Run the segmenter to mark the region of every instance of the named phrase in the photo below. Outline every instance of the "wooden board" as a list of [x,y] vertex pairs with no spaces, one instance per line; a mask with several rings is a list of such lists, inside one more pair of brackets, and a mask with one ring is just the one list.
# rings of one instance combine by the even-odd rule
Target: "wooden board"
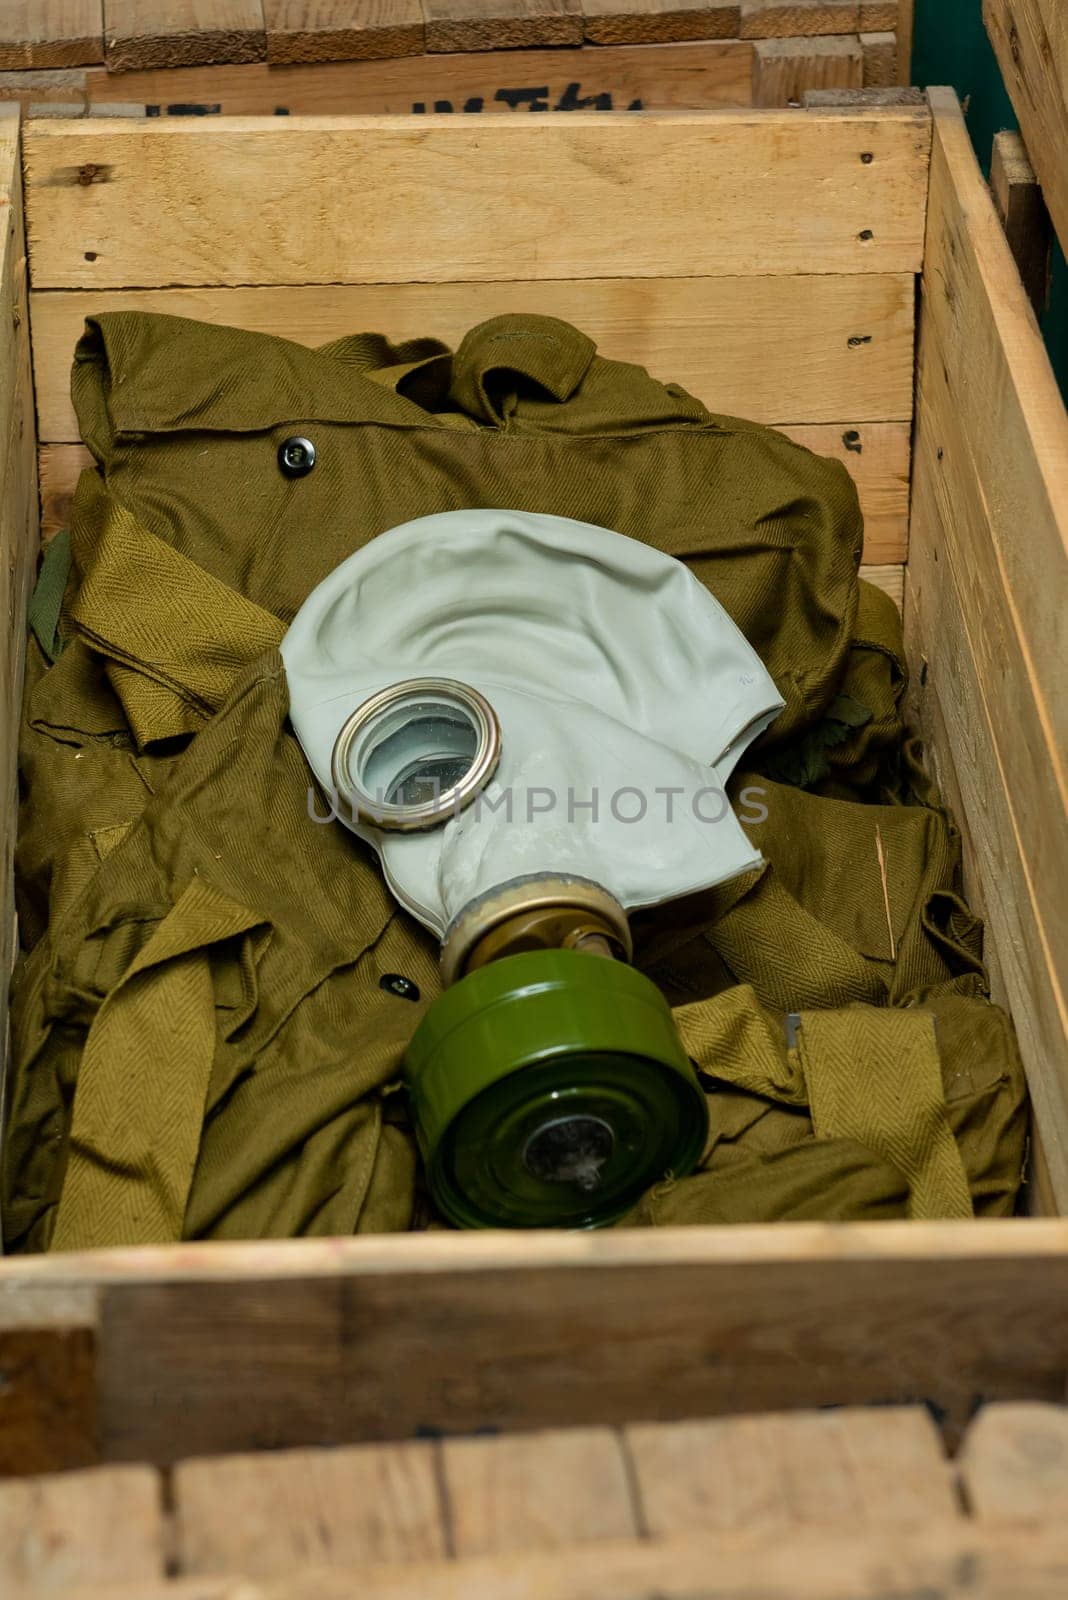
[[162,1584],[112,1585],[67,1591],[70,1600],[344,1600],[524,1600],[780,1600],[1063,1600],[1068,1541],[1060,1528],[1000,1527],[959,1520],[949,1524],[930,1523],[903,1536],[892,1530],[832,1533],[798,1528],[789,1540],[772,1543],[754,1534],[708,1536],[697,1532],[671,1542],[619,1541],[550,1553],[524,1551],[451,1563],[367,1569],[306,1568],[275,1580],[254,1581],[219,1578],[176,1579]]
[[954,408],[971,451],[971,464],[990,524],[991,572],[999,572],[1036,701],[1036,716],[1060,763],[1068,749],[1068,684],[1059,670],[1064,644],[1062,593],[1068,573],[1068,418],[998,219],[969,150],[963,120],[950,97],[939,96],[939,135],[934,154],[925,313],[956,370],[949,370]]
[[970,1427],[963,1444],[958,1464],[966,1501],[973,1515],[990,1520],[1027,1522],[1068,1527],[1068,1408],[1031,1404],[1004,1404],[986,1407]]
[[1036,314],[1041,315],[1048,307],[1050,290],[1052,231],[1050,216],[1032,165],[1020,136],[1016,132],[1002,131],[994,137],[990,176],[991,192],[1014,259]]
[[443,1491],[450,1522],[450,1548],[460,1558],[524,1549],[557,1549],[598,1541],[631,1537],[638,1533],[625,1454],[620,1436],[609,1428],[575,1429],[481,1438],[445,1440],[442,1446]]
[[422,0],[312,0],[263,0],[263,15],[266,28],[268,61],[273,64],[351,59],[371,60],[418,55],[425,46]]
[[755,48],[753,87],[753,104],[760,107],[801,106],[806,90],[861,88],[864,81],[863,51],[858,36],[789,39],[775,38],[758,41]]
[[128,1466],[0,1482],[0,1593],[70,1593],[73,1586],[158,1580],[163,1577],[163,1521],[159,1475],[148,1467]]
[[859,30],[860,0],[741,0],[741,37],[756,39],[790,39],[800,36],[856,34]]
[[919,1408],[856,1408],[823,1413],[728,1418],[680,1423],[633,1425],[626,1430],[645,1527],[655,1537],[682,1536],[694,1530],[766,1530],[770,1537],[780,1537],[805,1524],[855,1529],[955,1517],[960,1509],[940,1438],[929,1413]]
[[[621,1600],[716,1600],[760,1594],[764,1600],[891,1600],[1061,1600],[1068,1542],[1064,1524],[1068,1415],[1062,1406],[991,1406],[979,1411],[956,1460],[947,1460],[931,1416],[917,1408],[849,1410],[593,1430],[574,1429],[416,1445],[256,1454],[180,1463],[166,1492],[150,1468],[110,1469],[0,1487],[0,1578],[18,1593],[65,1593],[78,1600],[335,1600],[355,1594],[385,1600]],[[411,1465],[422,1463],[413,1497]],[[126,1486],[125,1517],[114,1514]]]
[[[357,117],[325,125],[312,117],[285,121],[165,119],[132,126],[126,121],[32,122],[26,132],[26,198],[31,271],[35,288],[293,283],[333,283],[751,275],[829,272],[913,272],[921,265],[930,125],[923,111],[895,108],[819,119],[804,113],[655,113],[640,119],[608,114],[481,119],[434,118],[416,129],[407,121]],[[320,196],[333,190],[348,195],[346,206],[323,207]],[[473,189],[468,174],[477,159],[479,182]]]
[[896,30],[898,45],[899,84],[908,86],[913,83],[912,63],[914,36],[914,21],[916,0],[899,0]]
[[908,275],[849,277],[828,275],[794,278],[549,282],[250,289],[36,293],[31,310],[41,442],[74,442],[80,437],[69,394],[71,360],[87,313],[151,310],[273,334],[315,346],[370,327],[399,340],[430,333],[456,346],[468,329],[483,319],[520,308],[562,318],[584,329],[606,357],[641,364],[660,380],[680,383],[714,410],[769,423],[804,424],[908,420],[912,413],[914,286]]
[[575,45],[581,43],[583,32],[581,0],[422,0],[425,20],[426,50],[431,51],[464,51],[535,46]]
[[1068,1204],[1068,893],[1065,849],[1068,809],[1068,686],[1064,672],[1063,597],[1068,579],[1068,421],[1035,321],[974,155],[954,96],[935,91],[936,129],[921,340],[916,472],[917,513],[913,520],[911,591],[924,610],[924,635],[947,724],[965,747],[954,755],[974,834],[989,869],[984,880],[989,915],[1003,963],[1053,1185],[1061,1206]]
[[1020,124],[1027,150],[1038,174],[1053,221],[1063,245],[1068,249],[1068,123],[1068,10],[1060,0],[984,0],[983,16]]
[[[969,896],[982,905],[986,923],[985,949],[999,976],[997,1001],[1015,1008],[1016,1031],[1023,1057],[1034,1075],[1031,1090],[1039,1123],[1033,1137],[1042,1150],[1043,1212],[1049,1214],[1063,1207],[1064,1138],[1058,1125],[1047,1118],[1048,1091],[1042,1089],[1044,1067],[1064,1060],[1064,1026],[1055,988],[1045,970],[1049,959],[1036,930],[1033,888],[1023,867],[1016,820],[1008,799],[1008,775],[996,765],[987,714],[953,568],[944,554],[948,543],[947,524],[953,516],[943,488],[940,500],[937,452],[920,431],[914,460],[913,503],[904,611],[911,671],[924,686],[925,730],[934,741],[931,764],[958,814],[967,818],[971,847]],[[1044,1152],[1048,1126],[1052,1163]]]
[[[241,1590],[241,1600],[348,1600],[356,1592],[362,1600],[573,1600],[783,1600],[1035,1600],[1063,1600],[1064,1564],[1068,1542],[1060,1529],[990,1529],[961,1522],[947,1525],[929,1524],[905,1540],[886,1531],[865,1537],[796,1530],[790,1539],[773,1546],[750,1534],[713,1537],[699,1532],[666,1545],[637,1541],[586,1547],[555,1554],[520,1552],[440,1566],[344,1575],[319,1583],[317,1574],[298,1575],[270,1589]],[[221,1600],[227,1591],[196,1588],[198,1600]]]
[[658,44],[701,39],[726,39],[738,37],[740,30],[740,7],[737,0],[582,0],[585,39],[598,45],[629,44]]
[[[13,907],[13,863],[17,809],[17,731],[23,679],[23,624],[39,546],[39,532],[33,385],[30,360],[25,248],[20,170],[19,107],[0,106],[0,616],[6,623],[0,661],[0,888],[0,1040],[6,1043],[8,1023],[8,985],[17,950],[17,929]],[[0,1131],[4,1124],[5,1080],[0,1074]]]
[[90,1465],[98,1459],[95,1377],[95,1298],[92,1289],[73,1287],[67,1295],[38,1297],[32,1289],[4,1299],[0,1323],[0,1369],[5,1379],[0,1394],[0,1477],[54,1472]]
[[176,1511],[174,1549],[179,1570],[192,1574],[227,1574],[259,1578],[318,1564],[361,1567],[373,1564],[439,1560],[447,1553],[436,1457],[427,1443],[333,1450],[285,1451],[182,1462],[175,1470],[172,1489]]
[[7,0],[0,13],[0,69],[64,68],[104,61],[102,0]]
[[[429,55],[394,60],[329,62],[314,65],[272,65],[218,66],[115,75],[92,68],[83,81],[91,114],[114,115],[116,104],[130,105],[153,115],[273,115],[514,111],[525,114],[550,110],[614,110],[746,106],[751,100],[752,44],[737,41],[641,47],[593,47]],[[20,87],[0,85],[0,97]]]
[[69,525],[72,497],[82,470],[93,462],[89,452],[82,444],[44,446],[39,450],[38,473],[41,513],[41,539],[45,544],[58,532]]
[[99,1449],[102,1459],[167,1463],[191,1455],[456,1433],[603,1424],[865,1403],[929,1402],[954,1437],[982,1401],[1062,1398],[1068,1337],[1068,1222],[976,1222],[953,1224],[899,1223],[623,1231],[598,1235],[435,1235],[198,1246],[0,1260],[0,1306],[33,1288],[40,1305],[77,1287],[94,1290]]
[[108,70],[113,73],[157,67],[184,67],[221,61],[240,62],[263,60],[267,50],[260,0],[104,0],[106,58]]
[[890,87],[899,83],[898,48],[896,36],[890,32],[862,32],[859,37],[863,64],[863,82],[866,87]]
[[896,32],[902,22],[902,14],[912,0],[860,0],[859,8],[858,27],[860,32]]
[[[428,48],[433,55],[580,45],[660,44],[700,40],[746,40],[909,32],[912,6],[893,0],[425,0],[328,0],[180,0],[174,5],[155,0],[21,0],[11,0],[0,23],[0,70],[80,66],[106,59],[111,73],[269,60],[273,64],[415,57]],[[184,104],[212,103],[192,83]],[[125,101],[127,92],[119,87],[114,100]],[[296,110],[313,110],[311,97]]]
[[26,107],[28,115],[85,115],[87,108],[87,72],[83,69],[69,69],[8,71],[0,72],[0,102],[16,102]]

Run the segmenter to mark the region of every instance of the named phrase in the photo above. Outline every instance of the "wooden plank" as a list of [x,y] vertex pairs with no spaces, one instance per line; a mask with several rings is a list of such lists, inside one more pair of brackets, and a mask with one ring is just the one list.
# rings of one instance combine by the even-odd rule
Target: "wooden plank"
[[891,87],[898,84],[899,78],[896,35],[888,32],[865,32],[859,35],[863,61],[863,82],[866,87]]
[[430,52],[470,51],[580,44],[583,34],[581,0],[423,0],[426,34],[426,49]]
[[[946,559],[948,507],[936,497],[936,467],[921,431],[915,461],[913,503],[905,602],[906,638],[922,639],[922,647],[909,649],[910,670],[924,684],[924,730],[933,769],[957,816],[966,819],[973,846],[965,862],[968,900],[981,907],[986,923],[985,956],[993,961],[994,999],[1008,1007],[1023,994],[1026,1003],[1015,1011],[1016,1033],[1033,1083],[1040,1081],[1043,1063],[1064,1057],[1064,1023],[1048,974],[1049,958],[1036,933],[1032,886],[1022,865],[1016,820],[1008,804],[1006,773],[998,770],[954,574]],[[1039,1186],[1033,1205],[1040,1215],[1055,1215],[1061,1203],[1045,1152],[1045,1114],[1031,1135]],[[1058,1173],[1063,1170],[1063,1132],[1053,1123],[1049,1135]]]
[[903,85],[913,84],[912,62],[914,30],[915,0],[899,0],[899,12],[896,30],[898,42],[899,83]]
[[278,1577],[307,1566],[353,1566],[442,1559],[447,1552],[434,1449],[425,1442],[329,1450],[299,1450],[181,1462],[174,1470],[175,1552],[180,1571],[191,1574],[224,1574],[253,1579]]
[[1068,11],[1060,0],[984,0],[983,13],[986,26],[1021,126],[1023,137],[1039,178],[1056,230],[1063,244],[1068,248],[1068,162],[1064,161],[1068,143]]
[[661,44],[692,40],[736,38],[740,29],[740,6],[737,0],[581,0],[586,41],[600,45]]
[[104,0],[106,59],[110,73],[161,67],[184,67],[215,62],[245,62],[265,59],[266,43],[260,0]]
[[272,64],[350,59],[373,60],[418,55],[425,45],[422,0],[324,0],[262,0],[267,40],[267,60]]
[[[902,593],[901,564],[906,558],[909,493],[910,425],[903,422],[854,425],[784,425],[781,430],[816,454],[838,458],[850,471],[856,484],[865,521],[865,558],[900,604]],[[71,502],[81,471],[93,461],[87,449],[79,444],[44,445],[40,450],[41,539],[46,542],[69,523]]]
[[1064,1395],[1068,1344],[1068,1222],[978,1221],[961,1224],[811,1225],[606,1232],[602,1235],[429,1235],[399,1238],[202,1245],[0,1261],[0,1287],[15,1295],[89,1285],[99,1294],[98,1382],[102,1457],[163,1463],[194,1455],[447,1433],[580,1426],[853,1404],[930,1402],[952,1436],[986,1399],[1059,1399]]
[[41,508],[41,539],[45,544],[63,528],[69,526],[71,505],[78,478],[84,468],[92,464],[92,457],[84,446],[77,444],[42,445],[39,453],[38,474]]
[[775,38],[756,41],[753,86],[753,104],[760,107],[800,106],[806,91],[814,89],[843,88],[860,88],[863,84],[863,56],[859,38],[855,36],[821,38]]
[[896,33],[901,19],[900,15],[902,8],[898,0],[860,0],[858,26],[859,32],[885,32]]
[[990,175],[991,191],[1016,264],[1033,307],[1039,315],[1048,308],[1050,293],[1052,224],[1041,190],[1021,137],[1016,132],[1005,131],[995,134]]
[[933,332],[925,332],[921,344],[920,406],[914,459],[913,502],[906,610],[916,612],[930,691],[938,701],[976,850],[987,920],[996,946],[1030,1084],[1035,1113],[1060,1206],[1064,1206],[1066,1025],[1064,1013],[1063,950],[1051,943],[1064,919],[1057,886],[1064,867],[1054,809],[1058,804],[1056,763],[1050,762],[1036,716],[1033,692],[1003,599],[980,561],[990,530],[975,473],[955,421],[955,403],[941,370],[948,358]]
[[[955,97],[936,92],[939,134],[934,157],[928,255],[925,277],[932,284],[924,306],[944,350],[953,360],[948,374],[956,413],[969,448],[990,523],[990,540],[1045,726],[1059,762],[1068,748],[1068,685],[1059,669],[1063,647],[1063,586],[1068,573],[1068,417],[1003,232],[973,156]],[[1020,525],[1028,527],[1028,538],[1019,538]]]
[[[923,589],[938,585],[939,570],[929,571],[937,547],[928,539],[919,544],[907,572],[904,629],[910,680],[905,707],[906,722],[918,733],[924,744],[924,761],[962,834],[964,894],[972,910],[985,921],[983,959],[989,976],[991,1000],[1006,1009],[1009,1001],[996,927],[988,920],[984,880],[989,876],[996,889],[1000,881],[996,862],[991,870],[988,856],[981,856],[974,839],[954,761],[953,746],[962,742],[950,737],[931,674],[924,629],[931,627],[932,617],[923,615]],[[1019,1213],[1033,1217],[1052,1217],[1058,1210],[1040,1133],[1032,1126]],[[937,525],[938,517],[925,486],[917,507],[929,533]],[[1012,944],[1007,951],[1008,961],[1020,961]],[[959,605],[953,625],[960,629]]]
[[[933,162],[926,293],[924,297],[917,472],[923,471],[936,525],[924,537],[944,545],[951,563],[930,587],[929,606],[960,604],[964,639],[933,638],[932,649],[967,649],[975,703],[961,709],[962,733],[979,760],[968,810],[979,839],[994,806],[1008,822],[1008,832],[996,842],[983,840],[989,859],[1004,859],[1005,884],[988,886],[991,918],[1001,921],[998,938],[1054,1186],[1063,1206],[1068,1200],[1068,890],[1065,879],[1068,725],[1068,682],[1063,671],[1063,597],[1068,577],[1068,420],[1049,362],[986,186],[982,181],[955,96],[935,92],[937,135]],[[945,693],[965,693],[957,668]]]
[[159,1580],[163,1577],[163,1526],[159,1474],[150,1467],[129,1465],[0,1482],[0,1592],[69,1593],[72,1586]]
[[484,1438],[450,1439],[442,1442],[443,1482],[455,1555],[460,1558],[519,1550],[557,1549],[599,1540],[622,1539],[637,1534],[625,1461],[619,1435],[607,1428],[565,1430]]
[[[67,1319],[61,1309],[44,1325],[32,1323],[9,1325],[6,1307],[0,1329],[0,1369],[5,1377],[0,1399],[0,1477],[52,1472],[94,1464],[98,1459],[96,1435],[95,1338],[88,1317]],[[3,1554],[0,1550],[0,1574],[3,1570]]]
[[750,105],[752,82],[752,44],[730,41],[666,46],[579,48],[429,55],[374,62],[324,62],[313,67],[258,64],[177,69],[115,76],[95,68],[87,75],[87,91],[94,114],[124,102],[162,114],[187,114],[190,106],[225,115],[329,114],[515,111],[520,112],[734,107]]
[[741,0],[741,37],[756,39],[782,39],[805,36],[855,34],[859,27],[860,0]]
[[930,120],[910,107],[869,113],[715,112],[473,119],[396,120],[234,119],[221,127],[208,118],[30,123],[26,133],[27,213],[34,287],[106,287],[215,284],[334,283],[583,278],[912,272],[920,266],[929,156]]
[[927,103],[925,92],[917,88],[896,86],[881,88],[808,90],[803,97],[803,104],[807,109],[822,110],[866,107],[871,108],[899,105],[923,105]]
[[102,0],[7,0],[0,14],[0,70],[61,68],[74,67],[104,61],[102,9]]
[[[928,644],[923,632],[922,606],[916,603],[917,578],[932,559],[934,550],[928,545],[907,568],[903,614],[905,652],[909,678],[902,709],[906,724],[921,740],[923,747],[923,766],[934,781],[943,804],[947,807],[961,836],[964,897],[973,913],[984,921],[983,959],[989,976],[992,1003],[1008,1006],[994,933],[986,919],[986,898],[979,858],[956,769],[952,745],[931,676]],[[1047,1210],[1033,1214],[1054,1216],[1057,1208],[1051,1205]]]
[[[17,743],[23,679],[25,617],[39,546],[33,382],[30,359],[19,128],[20,108],[14,104],[0,106],[0,409],[0,624],[4,633],[0,650],[0,1041],[6,1041],[8,1028],[8,983],[17,953],[17,928],[13,896],[13,865],[17,818]],[[5,1075],[0,1072],[0,1135],[4,1125]]]
[[962,1518],[952,1523],[933,1523],[902,1534],[874,1529],[863,1535],[800,1530],[790,1541],[770,1542],[755,1535],[689,1535],[685,1540],[608,1542],[561,1552],[524,1552],[454,1562],[354,1569],[307,1568],[287,1578],[254,1582],[229,1578],[175,1578],[163,1583],[120,1584],[68,1590],[69,1600],[311,1600],[531,1600],[744,1600],[853,1600],[1063,1600],[1068,1543],[1062,1529],[971,1523]]
[[1005,1404],[986,1407],[968,1429],[957,1462],[970,1514],[988,1521],[1040,1522],[1063,1527],[1068,1526],[1068,1409],[1062,1406],[1031,1404]]
[[67,1589],[68,1600],[311,1600],[534,1600],[744,1600],[904,1600],[1063,1600],[1068,1541],[1063,1528],[993,1524],[957,1518],[950,1522],[930,1522],[909,1530],[826,1531],[798,1528],[788,1540],[769,1540],[765,1534],[703,1534],[699,1531],[671,1541],[610,1541],[558,1551],[528,1551],[456,1561],[354,1569],[311,1567],[278,1580],[235,1580],[230,1577],[173,1578],[163,1583],[115,1584]]
[[[159,311],[321,345],[363,328],[378,328],[397,341],[431,333],[456,347],[465,333],[483,319],[523,307],[579,325],[596,343],[602,356],[644,365],[658,379],[680,383],[715,411],[771,423],[820,424],[851,418],[860,423],[907,420],[912,411],[914,287],[909,275],[839,277],[830,275],[799,278],[623,280],[603,279],[564,283],[417,284],[393,286],[36,293],[30,306],[41,442],[74,442],[80,437],[69,394],[71,361],[86,315],[120,311]],[[839,440],[843,449],[863,446],[863,441]]]
[[959,1505],[940,1436],[929,1414],[920,1408],[860,1408],[821,1413],[756,1416],[628,1427],[624,1433],[634,1466],[639,1501],[648,1532],[655,1538],[683,1535],[697,1528],[707,1531],[759,1529],[784,1534],[804,1525],[825,1524],[844,1529],[924,1522],[958,1515]]
[[28,114],[35,115],[48,114],[45,108],[55,108],[61,112],[75,112],[83,115],[87,104],[87,72],[83,69],[57,69],[52,70],[0,72],[0,102],[16,101],[30,109]]
[[[0,460],[5,467],[17,410],[21,400],[19,384],[22,353],[26,340],[25,271],[25,244],[21,210],[21,186],[19,182],[19,108],[14,105],[0,106],[0,256]],[[18,494],[18,484],[13,484],[10,491]]]

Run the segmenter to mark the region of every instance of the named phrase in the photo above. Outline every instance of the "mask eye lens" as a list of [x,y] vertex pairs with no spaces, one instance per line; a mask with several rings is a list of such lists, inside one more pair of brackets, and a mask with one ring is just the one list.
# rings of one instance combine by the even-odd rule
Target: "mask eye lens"
[[360,787],[369,794],[381,794],[389,804],[406,806],[423,805],[461,784],[477,758],[479,747],[479,728],[473,716],[466,709],[427,702],[384,721],[399,721],[399,726],[383,729],[376,743],[373,733],[359,775]]
[[361,820],[379,828],[404,830],[430,827],[444,822],[473,800],[493,775],[500,753],[500,729],[490,703],[469,686],[449,680],[416,680],[382,691],[360,706],[347,721],[334,745],[334,783]]

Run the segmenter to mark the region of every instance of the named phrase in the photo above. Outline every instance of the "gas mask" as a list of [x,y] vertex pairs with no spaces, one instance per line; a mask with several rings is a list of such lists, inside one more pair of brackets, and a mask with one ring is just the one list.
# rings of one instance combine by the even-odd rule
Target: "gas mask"
[[282,643],[294,729],[337,818],[376,851],[392,895],[441,940],[445,990],[423,1017],[406,1052],[405,1073],[432,1197],[457,1226],[595,1226],[619,1219],[659,1179],[693,1170],[707,1140],[707,1104],[660,991],[632,967],[628,913],[718,885],[761,863],[725,798],[724,785],[743,752],[783,708],[775,683],[725,611],[680,562],[622,534],[568,519],[499,509],[428,516],[385,532],[339,566],[308,597]]

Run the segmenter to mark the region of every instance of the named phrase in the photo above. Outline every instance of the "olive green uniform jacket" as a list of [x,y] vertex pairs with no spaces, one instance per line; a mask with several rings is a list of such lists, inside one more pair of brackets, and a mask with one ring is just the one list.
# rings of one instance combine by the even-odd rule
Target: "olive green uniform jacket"
[[[720,600],[770,668],[787,708],[751,754],[763,817],[748,823],[770,866],[708,896],[637,919],[638,959],[675,1003],[682,1037],[706,1078],[714,1130],[702,1173],[648,1195],[634,1222],[959,1214],[1011,1209],[1022,1162],[1025,1092],[1010,1027],[985,998],[979,929],[960,899],[958,838],[916,777],[897,709],[905,681],[897,614],[885,596],[857,581],[863,527],[849,474],[770,430],[717,415],[638,368],[602,359],[581,332],[546,317],[501,317],[472,330],[455,354],[431,338],[398,347],[366,334],[314,350],[267,336],[158,316],[119,314],[91,318],[74,358],[73,399],[95,466],[82,475],[72,511],[67,582],[61,544],[47,562],[41,588],[64,596],[60,620],[35,607],[22,742],[24,806],[17,868],[24,958],[13,989],[15,1049],[2,1213],[8,1249],[403,1229],[428,1220],[399,1075],[405,1044],[440,985],[434,941],[391,901],[371,853],[318,805],[288,718],[279,640],[308,592],[353,550],[395,525],[435,511],[497,506],[566,516],[612,528],[680,558]],[[298,478],[280,470],[279,447],[294,434],[314,442],[315,469]]]

